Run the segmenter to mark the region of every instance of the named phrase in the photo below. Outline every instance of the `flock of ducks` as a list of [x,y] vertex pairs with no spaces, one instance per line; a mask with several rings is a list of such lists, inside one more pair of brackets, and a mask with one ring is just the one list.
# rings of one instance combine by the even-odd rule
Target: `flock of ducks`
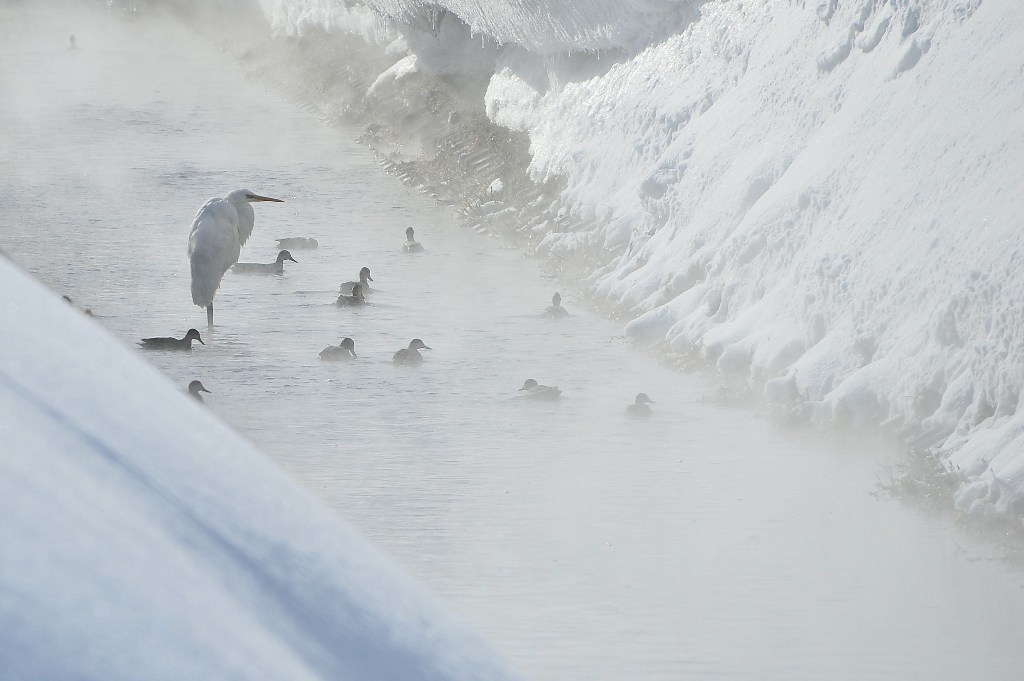
[[[274,263],[236,263],[229,269],[238,274],[282,275],[285,261],[297,263],[289,249],[316,249],[319,245],[316,239],[304,237],[277,238],[279,253]],[[371,291],[370,282],[374,281],[368,266],[360,269],[358,281],[350,281],[340,284],[338,297],[335,304],[342,307],[363,305]],[[139,344],[144,350],[191,351],[193,340],[205,345],[197,329],[191,327],[183,338],[165,337],[142,338]],[[392,363],[401,366],[418,366],[424,361],[420,351],[432,349],[419,338],[413,338],[407,347],[394,352]],[[526,380],[519,390],[526,398],[544,401],[557,401],[563,392],[556,386],[542,385],[532,378]],[[354,340],[345,336],[337,346],[328,346],[319,353],[320,360],[328,361],[349,361],[357,358]],[[628,416],[642,418],[651,416],[652,410],[648,405],[654,402],[644,393],[640,393],[625,411]],[[543,315],[549,318],[563,318],[571,315],[561,304],[561,295],[556,291]],[[406,228],[406,240],[402,250],[407,253],[421,253],[425,249],[415,238],[414,228]],[[199,380],[193,380],[188,387],[188,394],[203,403],[202,392],[210,393]],[[208,312],[212,310],[211,302]]]

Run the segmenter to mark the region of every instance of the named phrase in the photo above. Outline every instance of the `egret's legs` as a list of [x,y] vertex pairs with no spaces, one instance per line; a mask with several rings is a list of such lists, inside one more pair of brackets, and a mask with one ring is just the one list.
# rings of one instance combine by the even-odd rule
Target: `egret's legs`
[[213,327],[213,320],[214,310],[212,302],[207,307],[208,326],[211,330]]

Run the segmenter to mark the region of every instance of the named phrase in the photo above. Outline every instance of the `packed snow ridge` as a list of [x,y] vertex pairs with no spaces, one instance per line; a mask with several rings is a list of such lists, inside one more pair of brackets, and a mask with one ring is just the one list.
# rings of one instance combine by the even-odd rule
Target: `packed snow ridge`
[[1024,364],[1024,268],[1021,233],[1024,197],[1024,5],[1013,0],[792,0],[788,2],[605,0],[584,3],[531,0],[362,0],[262,0],[265,13],[277,30],[295,35],[314,27],[376,40],[396,65],[373,83],[374,90],[418,72],[450,77],[461,69],[487,70],[486,94],[478,104],[492,122],[529,136],[533,180],[560,178],[562,210],[574,219],[534,225],[540,251],[562,259],[582,254],[599,263],[587,281],[592,293],[631,316],[627,334],[711,362],[733,387],[758,391],[776,410],[812,424],[889,425],[918,449],[931,451],[956,483],[956,504],[969,515],[1019,518],[1024,497],[1024,410],[1020,409]]

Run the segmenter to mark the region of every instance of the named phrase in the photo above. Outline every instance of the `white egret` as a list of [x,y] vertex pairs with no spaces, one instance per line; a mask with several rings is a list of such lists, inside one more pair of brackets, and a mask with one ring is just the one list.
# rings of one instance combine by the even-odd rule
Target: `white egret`
[[279,199],[257,195],[246,189],[237,189],[224,197],[210,199],[200,208],[191,226],[188,242],[188,250],[191,272],[191,288],[194,305],[207,308],[208,326],[213,327],[213,298],[226,271],[237,262],[241,247],[251,235],[254,225],[254,210],[249,204],[253,202],[284,202]]

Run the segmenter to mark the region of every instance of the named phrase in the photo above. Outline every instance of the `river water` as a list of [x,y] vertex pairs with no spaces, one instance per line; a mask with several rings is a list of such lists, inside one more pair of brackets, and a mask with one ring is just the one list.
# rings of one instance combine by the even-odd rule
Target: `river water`
[[[259,81],[249,80],[228,57],[176,26],[0,9],[0,248],[59,293],[69,295],[123,342],[199,328],[207,344],[191,352],[148,355],[180,387],[197,377],[211,390],[208,406],[429,585],[532,680],[708,679],[1020,679],[1024,633],[1024,577],[999,559],[999,548],[973,540],[938,517],[874,494],[883,468],[877,444],[783,429],[749,411],[702,402],[714,383],[668,370],[621,339],[621,326],[591,313],[569,285],[546,276],[543,264],[496,240],[459,227],[456,218],[382,173],[368,150],[352,141],[357,131],[326,125]],[[190,303],[186,235],[195,210],[208,198],[241,187],[285,199],[284,204],[256,204],[256,228],[241,260],[271,262],[279,236],[313,236],[322,243],[318,251],[295,251],[283,277],[227,275],[217,299],[217,328],[207,334],[204,311]],[[355,278],[361,266],[371,267],[375,291],[363,309],[334,307],[338,283]],[[389,358],[415,336],[432,346],[421,368],[393,368]],[[529,402],[516,389],[529,377],[563,389],[560,402]],[[357,362],[321,363],[317,352],[345,336],[356,339]],[[657,401],[650,421],[626,420],[622,409],[641,390]],[[574,316],[554,321],[540,315],[560,287]],[[428,251],[412,256],[401,251],[407,225]],[[69,33],[77,33],[78,50],[66,50]]]

